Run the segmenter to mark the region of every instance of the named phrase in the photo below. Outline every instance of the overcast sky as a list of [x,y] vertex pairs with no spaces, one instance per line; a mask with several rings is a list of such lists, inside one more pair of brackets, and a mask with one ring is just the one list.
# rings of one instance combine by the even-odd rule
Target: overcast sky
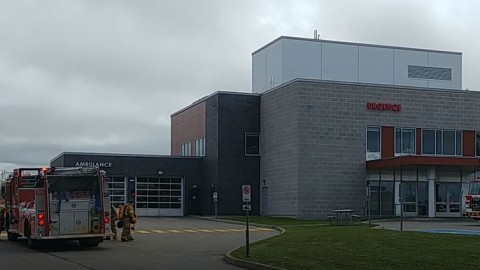
[[262,0],[148,1],[115,0],[87,1],[42,0],[34,1],[0,0],[0,170],[23,166],[43,166],[60,153],[68,151],[170,155],[170,115],[206,95],[219,91],[251,92],[251,53],[279,36],[312,37],[316,28],[322,39],[463,52],[463,88],[480,91],[480,79],[477,66],[480,62],[480,1],[436,0],[426,1],[359,0],[303,1]]

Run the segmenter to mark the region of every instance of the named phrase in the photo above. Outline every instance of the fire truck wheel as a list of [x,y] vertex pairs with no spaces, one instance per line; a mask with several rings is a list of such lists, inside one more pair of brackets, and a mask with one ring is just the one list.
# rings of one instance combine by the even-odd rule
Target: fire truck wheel
[[7,233],[7,237],[9,241],[16,241],[18,237],[18,235],[14,233],[8,232]]
[[98,239],[96,238],[84,238],[79,240],[80,246],[85,247],[96,247],[100,244],[99,243],[103,241],[103,238]]
[[37,240],[31,238],[30,231],[30,229],[26,222],[25,224],[25,229],[27,240],[27,244],[29,248],[33,249],[37,248]]

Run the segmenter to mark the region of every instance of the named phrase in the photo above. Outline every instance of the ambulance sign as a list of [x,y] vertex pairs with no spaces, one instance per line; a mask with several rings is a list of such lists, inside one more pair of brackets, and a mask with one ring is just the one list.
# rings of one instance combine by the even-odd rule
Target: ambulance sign
[[251,202],[251,186],[249,185],[242,185],[242,201],[245,202]]

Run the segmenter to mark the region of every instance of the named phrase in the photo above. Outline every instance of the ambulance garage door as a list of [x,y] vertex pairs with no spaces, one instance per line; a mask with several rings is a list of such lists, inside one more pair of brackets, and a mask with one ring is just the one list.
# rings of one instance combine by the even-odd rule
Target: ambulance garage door
[[159,178],[155,177],[137,177],[136,186],[136,211],[139,216],[183,216],[183,204],[182,206],[183,198],[183,178],[167,178],[163,177]]
[[126,202],[125,198],[126,190],[125,177],[123,176],[113,176],[108,178],[108,189],[110,196],[111,203],[117,208],[120,204],[124,204]]

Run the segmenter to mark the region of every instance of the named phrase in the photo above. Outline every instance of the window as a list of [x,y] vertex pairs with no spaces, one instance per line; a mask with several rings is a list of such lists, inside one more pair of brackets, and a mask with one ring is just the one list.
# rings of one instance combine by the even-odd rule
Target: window
[[390,216],[394,215],[394,202],[395,186],[393,181],[371,181],[370,184],[371,194],[370,207],[371,215],[377,215]]
[[459,130],[422,130],[422,154],[441,155],[462,155],[462,132]]
[[195,140],[195,155],[198,156],[205,156],[205,138],[202,138]]
[[415,154],[415,129],[409,128],[411,129],[403,128],[396,128],[395,131],[395,151],[396,155],[411,154]]
[[259,147],[259,134],[257,133],[245,133],[245,155],[258,155],[260,154]]
[[451,81],[452,79],[452,70],[453,69],[449,68],[429,67],[423,66],[408,65],[408,77],[411,78],[423,79],[442,80],[447,80]]
[[455,155],[456,152],[455,151],[456,144],[455,137],[455,131],[444,131],[443,134],[443,145],[442,143],[443,149],[443,154],[446,155]]
[[367,127],[367,152],[380,152],[380,127]]
[[191,142],[187,142],[183,144],[181,146],[181,156],[191,156]]
[[435,134],[436,136],[435,130],[422,130],[422,153],[425,154],[434,154],[436,153]]

